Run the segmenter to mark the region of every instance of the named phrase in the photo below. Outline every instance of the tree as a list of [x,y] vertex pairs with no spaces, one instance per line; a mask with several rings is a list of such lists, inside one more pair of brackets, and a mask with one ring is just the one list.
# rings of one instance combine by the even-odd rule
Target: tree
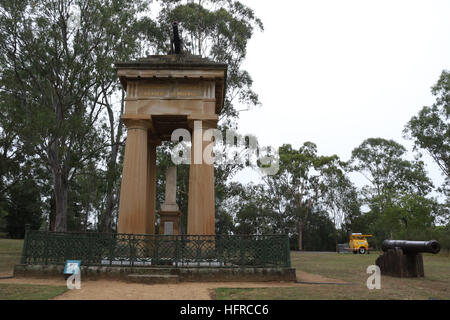
[[357,227],[354,223],[354,218],[360,216],[361,199],[360,201],[358,193],[356,188],[347,176],[343,168],[346,165],[342,163],[339,167],[335,166],[332,166],[324,172],[324,183],[326,186],[326,191],[321,200],[321,204],[329,213],[334,225],[335,244],[337,247],[340,229],[342,231],[344,226],[350,231],[357,231],[352,228]]
[[357,219],[365,230],[359,232],[369,232],[375,235],[373,240],[378,246],[384,239],[399,236],[418,237],[420,232],[430,229],[436,217],[435,201],[426,197],[432,189],[433,185],[426,173],[423,162],[418,159],[412,160],[406,160],[406,149],[395,141],[378,138],[371,138],[366,140],[359,146],[353,150],[350,162],[352,170],[358,171],[366,177],[369,183],[363,189],[364,203],[369,206],[370,211],[364,214]]
[[434,229],[434,238],[439,241],[440,245],[441,243],[441,248],[443,249],[445,248],[447,252],[447,255],[450,255],[450,223],[446,225],[436,226]]
[[6,230],[11,238],[23,238],[25,233],[25,225],[30,223],[30,227],[35,230],[40,228],[42,223],[41,202],[39,189],[31,176],[26,176],[12,186],[9,190],[9,199],[7,207],[6,224]]
[[392,140],[388,140],[380,138],[369,138],[352,151],[352,156],[350,162],[352,170],[359,172],[371,183],[363,189],[366,202],[371,205],[379,212],[383,212],[385,208],[394,203],[398,200],[400,195],[412,193],[424,196],[432,189],[433,185],[426,173],[423,162],[419,160],[410,161],[405,158],[406,154],[406,150],[403,146]]
[[330,218],[328,212],[321,210],[314,210],[305,226],[303,243],[304,250],[313,251],[334,251],[336,247],[335,242],[335,227],[332,220]]
[[438,211],[438,206],[437,202],[414,194],[403,195],[398,204],[389,207],[382,213],[380,222],[384,225],[383,229],[388,231],[395,238],[399,238],[409,240],[426,240],[432,236],[432,230]]
[[[106,203],[104,200],[105,193],[107,195],[105,181],[108,180],[104,177],[105,173],[97,168],[97,164],[93,161],[90,161],[85,167],[80,169],[78,173],[72,181],[69,196],[69,203],[68,226],[69,230],[85,232],[91,230],[99,229],[101,225],[102,214],[105,210]],[[99,228],[95,228],[94,224],[96,221]],[[98,231],[106,232],[107,230],[103,229]]]
[[55,231],[66,231],[70,183],[80,169],[91,160],[100,156],[100,151],[106,147],[96,125],[101,121],[102,102],[114,80],[110,78],[112,71],[111,60],[123,56],[123,49],[128,47],[138,36],[132,27],[136,24],[136,16],[145,6],[143,1],[116,0],[112,3],[106,0],[84,1],[63,0],[17,1],[1,1],[0,8],[0,66],[2,82],[1,90],[14,102],[2,106],[15,124],[13,133],[25,144],[29,156],[38,156],[38,166],[44,166],[51,174],[55,205]]
[[305,226],[308,222],[314,205],[318,205],[320,200],[325,194],[327,189],[324,177],[327,172],[338,166],[338,156],[321,156],[317,155],[317,148],[315,144],[310,142],[306,142],[297,150],[293,149],[291,145],[284,145],[279,148],[279,169],[278,173],[272,176],[266,176],[264,180],[268,187],[268,191],[272,198],[272,202],[276,211],[282,216],[286,215],[295,219],[298,236],[298,246],[299,250],[303,250],[303,231]]
[[432,88],[432,93],[436,98],[436,102],[430,107],[425,106],[420,111],[417,116],[412,117],[405,127],[404,132],[404,136],[414,141],[415,149],[425,149],[438,165],[449,181],[450,177],[450,124],[449,120],[450,110],[450,72],[444,69],[437,83]]
[[256,185],[250,184],[246,186],[243,186],[239,184],[231,184],[234,189],[230,195],[238,196],[232,209],[235,213],[235,230],[237,234],[255,234],[257,235],[273,233],[273,228],[274,222],[273,215],[273,211],[268,204],[266,192],[264,185]]

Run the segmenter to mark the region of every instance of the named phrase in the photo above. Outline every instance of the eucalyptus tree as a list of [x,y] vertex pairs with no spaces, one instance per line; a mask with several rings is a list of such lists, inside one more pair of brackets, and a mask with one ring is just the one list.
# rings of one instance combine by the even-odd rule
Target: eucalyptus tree
[[404,129],[404,133],[406,137],[414,141],[415,149],[423,149],[427,151],[434,160],[445,175],[447,179],[447,183],[450,182],[450,123],[449,119],[450,115],[450,72],[444,69],[438,81],[432,88],[432,93],[436,98],[436,102],[431,106],[426,106],[422,108],[416,116],[413,116]]
[[15,124],[11,130],[26,146],[25,150],[30,157],[37,157],[37,166],[44,166],[51,174],[51,183],[55,200],[55,231],[67,231],[68,198],[70,183],[78,173],[88,162],[99,158],[105,147],[105,137],[97,126],[102,120],[104,98],[113,82],[111,76],[113,68],[111,61],[133,51],[133,37],[139,37],[131,32],[137,21],[136,15],[146,6],[145,1],[109,0],[27,0],[21,1],[5,0],[0,3],[0,76],[2,80],[1,90],[13,103],[4,104],[0,107]]
[[277,174],[270,176],[265,176],[264,181],[268,187],[268,191],[273,199],[274,210],[278,211],[280,216],[287,216],[296,222],[296,227],[298,234],[298,246],[299,250],[303,250],[303,231],[305,226],[308,222],[315,206],[319,207],[321,201],[328,189],[325,177],[331,171],[337,170],[339,164],[339,160],[337,156],[319,156],[317,153],[317,146],[311,142],[306,142],[297,150],[290,145],[284,145],[279,148],[279,170]]
[[270,204],[270,200],[267,196],[267,187],[261,184],[259,185],[250,184],[244,185],[237,183],[230,183],[227,204],[227,209],[233,212],[234,224],[234,231],[238,234],[266,234],[277,233],[277,229],[275,212]]
[[394,237],[399,238],[413,240],[425,239],[433,237],[432,231],[435,224],[439,217],[441,207],[434,199],[430,199],[414,194],[406,194],[401,197],[397,203],[386,208],[384,212],[380,215],[380,229],[388,230]]
[[[128,61],[141,56],[143,48],[146,42],[144,35],[148,30],[149,19],[142,17],[142,13],[149,14],[151,9],[146,1],[140,0],[138,1],[120,1],[114,4],[116,10],[108,20],[108,30],[103,35],[105,46],[96,48],[97,63],[101,72],[99,80],[99,99],[98,103],[102,109],[103,119],[101,126],[105,147],[102,151],[102,158],[104,162],[103,207],[99,212],[98,221],[98,231],[111,232],[114,228],[114,214],[118,209],[120,189],[120,181],[122,169],[122,156],[126,130],[120,116],[124,113],[126,92],[118,80],[116,71],[113,65],[117,62]],[[120,8],[123,4],[125,11]]]
[[[426,172],[423,162],[418,159],[410,160],[406,158],[407,150],[397,142],[380,138],[371,138],[366,140],[359,146],[353,150],[350,162],[352,170],[359,172],[367,179],[368,184],[364,186],[362,190],[365,204],[369,205],[370,211],[365,214],[371,229],[378,240],[391,236],[398,231],[398,227],[417,224],[411,221],[418,221],[417,217],[427,215],[434,221],[431,215],[433,211],[429,209],[425,210],[424,207],[429,207],[426,203],[432,203],[432,199],[426,199],[432,189],[433,185]],[[426,222],[426,217],[421,219]],[[396,220],[398,223],[391,222]]]
[[[6,95],[0,90],[0,218],[6,215],[6,207],[8,203],[8,195],[9,188],[14,182],[17,175],[20,171],[20,162],[24,161],[23,155],[20,151],[22,146],[20,141],[11,129],[14,125],[14,124],[1,107],[3,105],[10,102],[7,95]],[[4,229],[4,223],[0,225],[0,229]]]
[[25,225],[28,224],[34,229],[40,229],[43,218],[41,210],[41,202],[40,191],[32,176],[24,175],[13,184],[10,187],[8,191],[8,204],[6,208],[7,214],[5,218],[6,222],[6,230],[11,238],[23,238],[25,231]]
[[336,246],[338,242],[338,230],[342,231],[344,226],[351,228],[353,217],[361,215],[361,200],[357,189],[346,174],[347,164],[343,163],[337,163],[337,165],[329,167],[324,172],[323,176],[326,187],[326,191],[321,199],[321,206],[327,211],[334,225],[334,233]]
[[396,202],[402,194],[413,193],[423,196],[427,195],[431,190],[433,185],[426,172],[423,162],[417,159],[413,160],[406,159],[407,151],[404,146],[394,141],[380,138],[370,138],[360,143],[362,144],[353,150],[350,162],[351,169],[360,173],[366,178],[369,184],[364,187],[363,192],[366,201],[376,207],[380,213],[388,206]]

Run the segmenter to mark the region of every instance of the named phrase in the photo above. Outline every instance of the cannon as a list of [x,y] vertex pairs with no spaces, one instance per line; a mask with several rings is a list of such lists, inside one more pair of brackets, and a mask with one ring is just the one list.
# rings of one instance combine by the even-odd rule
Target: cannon
[[390,240],[389,240],[383,240],[382,249],[384,253],[377,258],[376,264],[380,269],[382,275],[387,275],[397,277],[424,277],[424,269],[422,253],[428,253],[437,254],[440,250],[440,246],[439,242],[435,240],[425,241]]
[[390,249],[401,248],[404,254],[413,253],[431,253],[435,254],[439,253],[440,249],[440,245],[438,241],[434,240],[426,241],[417,241],[395,240],[384,240],[382,246],[382,250],[385,252]]

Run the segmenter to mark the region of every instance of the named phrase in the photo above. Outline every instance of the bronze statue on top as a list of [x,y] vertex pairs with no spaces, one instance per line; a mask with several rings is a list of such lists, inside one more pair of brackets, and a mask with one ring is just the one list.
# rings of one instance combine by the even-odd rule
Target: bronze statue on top
[[183,42],[180,36],[177,22],[173,22],[172,25],[173,32],[173,36],[171,38],[171,42],[170,47],[169,54],[179,54],[183,53],[182,46],[183,48]]

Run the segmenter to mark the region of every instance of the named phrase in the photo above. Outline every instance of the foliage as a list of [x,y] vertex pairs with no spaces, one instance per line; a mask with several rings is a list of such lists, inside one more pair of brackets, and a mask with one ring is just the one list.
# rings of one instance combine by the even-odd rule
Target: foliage
[[39,190],[31,176],[26,176],[12,186],[9,190],[9,195],[7,211],[8,213],[5,218],[6,222],[6,230],[8,233],[9,237],[17,239],[19,238],[23,238],[25,233],[25,225],[29,223],[32,229],[39,229],[42,223],[41,206],[40,202],[41,202]]
[[[326,211],[317,210],[312,213],[309,219],[304,228],[303,235],[303,250],[310,251],[334,251],[336,248],[335,238],[336,234],[336,229],[334,224],[329,215]],[[298,250],[298,246],[297,235],[293,235],[291,239],[291,248],[294,250]]]
[[374,206],[381,212],[388,206],[395,203],[403,194],[410,194],[427,195],[431,190],[433,185],[426,173],[424,163],[419,160],[410,161],[405,158],[406,154],[406,148],[394,141],[380,138],[369,138],[352,151],[352,156],[350,162],[352,170],[360,172],[367,179],[370,184],[363,189],[363,195],[368,204]]
[[436,208],[436,203],[433,201],[414,194],[404,196],[398,205],[390,206],[381,216],[381,220],[386,229],[391,231],[394,238],[410,240],[426,239],[431,237],[432,229],[435,218],[433,214]]
[[405,127],[404,132],[406,137],[413,140],[416,149],[425,149],[431,156],[438,165],[447,178],[450,179],[450,124],[449,120],[450,112],[450,72],[444,69],[437,83],[432,88],[432,93],[436,98],[436,102],[430,107],[426,106],[421,109],[418,115],[412,117]]
[[62,0],[29,1],[2,1],[0,8],[0,69],[2,81],[1,94],[4,98],[1,105],[2,113],[16,125],[8,127],[12,136],[20,140],[23,154],[33,159],[36,167],[45,168],[53,188],[55,208],[55,230],[64,232],[67,228],[67,217],[70,185],[80,170],[90,161],[99,162],[101,153],[106,143],[100,129],[104,101],[117,83],[112,64],[117,59],[122,59],[135,53],[137,44],[136,14],[145,7],[143,1],[116,0],[112,2],[107,0],[84,1]]
[[235,204],[237,205],[235,211],[236,214],[235,219],[235,232],[238,234],[268,234],[277,233],[275,216],[272,208],[267,205],[267,200],[266,191],[263,185],[251,185],[245,186],[234,184],[235,189],[231,196],[238,196],[238,200]]
[[253,80],[248,72],[240,68],[246,56],[248,42],[251,38],[255,30],[263,30],[263,25],[260,19],[256,17],[254,11],[240,2],[232,0],[206,0],[197,2],[178,0],[159,0],[162,8],[158,15],[156,22],[148,21],[148,36],[155,52],[167,54],[169,48],[168,43],[172,31],[171,26],[172,22],[178,22],[181,28],[185,51],[191,54],[198,55],[209,58],[214,61],[227,63],[228,67],[226,90],[226,101],[221,116],[222,124],[226,127],[236,126],[234,120],[238,117],[238,113],[234,106],[235,102],[251,107],[259,105],[258,95],[252,89]]
[[441,245],[442,251],[446,250],[448,255],[450,252],[450,223],[445,226],[436,226],[434,232],[434,236],[436,240],[438,240]]
[[304,226],[308,223],[313,206],[317,206],[328,190],[325,178],[327,175],[338,170],[340,164],[337,156],[321,156],[317,155],[317,148],[315,144],[310,142],[306,142],[297,150],[293,149],[291,145],[284,145],[279,148],[279,170],[277,174],[265,177],[265,182],[268,187],[268,193],[271,195],[274,208],[281,216],[287,215],[291,221],[296,221],[296,226],[298,237],[298,248],[302,251],[302,234]]

